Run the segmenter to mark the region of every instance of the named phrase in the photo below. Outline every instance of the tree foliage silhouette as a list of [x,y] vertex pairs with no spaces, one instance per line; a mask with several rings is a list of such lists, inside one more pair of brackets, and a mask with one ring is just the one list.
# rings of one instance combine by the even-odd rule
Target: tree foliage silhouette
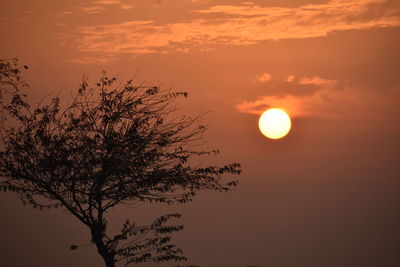
[[[23,202],[36,208],[63,208],[90,229],[91,240],[96,246],[107,267],[111,267],[122,261],[125,266],[132,263],[172,261],[185,261],[182,251],[171,242],[171,233],[183,230],[183,226],[167,224],[169,219],[179,217],[181,214],[168,214],[158,218],[148,225],[138,226],[129,220],[124,223],[119,233],[111,235],[108,227],[109,217],[106,213],[115,206],[139,202],[184,203],[193,199],[200,190],[226,191],[237,185],[235,181],[224,183],[221,176],[225,174],[240,174],[240,165],[235,163],[224,166],[194,166],[192,159],[199,156],[216,154],[219,152],[198,150],[195,145],[202,137],[205,127],[201,125],[202,116],[193,118],[175,116],[175,99],[188,96],[186,92],[176,92],[164,91],[157,87],[137,86],[130,80],[122,86],[117,86],[115,77],[108,78],[105,73],[92,88],[85,78],[67,107],[61,108],[59,97],[52,98],[48,103],[34,108],[27,102],[26,97],[17,90],[12,92],[9,103],[4,105],[4,109],[12,120],[12,126],[3,125],[2,150],[0,154],[0,189],[17,193]],[[20,75],[17,67],[12,72],[6,71],[12,84],[18,80],[15,75]],[[71,249],[78,248],[72,244]]]
[[[0,59],[0,111],[1,115],[0,120],[0,134],[2,135],[5,133],[1,130],[4,130],[4,123],[7,116],[4,112],[4,98],[11,96],[16,93],[20,93],[22,97],[26,96],[20,92],[20,88],[26,87],[28,85],[22,82],[21,75],[21,71],[18,64],[18,60],[14,58],[15,59]],[[22,68],[29,69],[25,64]]]

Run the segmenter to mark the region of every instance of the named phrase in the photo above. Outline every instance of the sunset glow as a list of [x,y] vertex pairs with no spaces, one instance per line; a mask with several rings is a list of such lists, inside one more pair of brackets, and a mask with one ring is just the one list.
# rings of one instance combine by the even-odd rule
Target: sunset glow
[[[173,217],[166,225],[185,225],[177,240],[171,232],[171,240],[188,260],[183,266],[228,267],[262,266],[329,267],[375,267],[400,266],[399,248],[400,170],[400,0],[46,0],[0,1],[0,62],[17,62],[20,70],[17,89],[9,80],[7,69],[14,75],[14,65],[0,65],[0,150],[0,233],[0,266],[59,267],[105,266],[84,222],[112,232],[96,237],[114,255],[125,254],[126,249],[113,243],[128,244],[133,240],[122,240],[126,219],[138,227],[152,224],[154,219],[165,214],[182,213],[182,219]],[[115,199],[105,204],[109,211],[103,213],[108,224],[90,214],[77,219],[62,212],[31,212],[21,205],[18,195],[9,192],[12,184],[4,182],[5,167],[40,164],[20,176],[34,180],[43,169],[52,171],[40,176],[51,186],[34,185],[32,189],[65,189],[56,183],[60,178],[83,183],[84,187],[70,195],[71,207],[96,212],[102,210],[93,207],[102,197],[94,191],[104,189],[119,200],[122,191],[143,195],[137,203],[132,198],[121,206],[114,206]],[[64,124],[36,126],[54,117],[41,115],[53,98],[60,97],[60,111],[71,104],[77,90],[87,87],[87,91],[96,95],[105,85],[111,95],[124,87],[134,96],[140,96],[137,89],[148,88],[147,94],[128,105],[92,124],[77,119],[66,123],[72,116],[55,116]],[[22,118],[30,124],[24,135],[41,130],[25,143],[41,141],[40,153],[14,151],[21,160],[10,161],[1,149],[11,151],[5,140],[17,147],[24,139],[16,131],[23,128],[11,116],[17,110],[24,111]],[[221,191],[225,191],[225,185],[238,184],[234,191],[216,195],[198,175],[229,170],[230,163],[239,163],[243,171],[239,176],[221,176]],[[77,103],[76,115],[99,117],[115,109],[115,100],[90,111],[85,111],[97,102],[97,98],[83,97],[87,104]],[[71,148],[60,145],[64,138],[58,132],[68,126],[78,132],[89,131],[88,139],[71,139]],[[27,95],[30,110],[11,108],[14,88]],[[159,232],[148,231],[132,237],[138,243],[164,239]],[[165,205],[157,200],[176,200],[187,190],[194,200],[191,204]],[[159,107],[143,106],[144,100],[165,105],[172,98],[170,109],[151,117],[147,115]],[[202,124],[186,130],[173,125],[192,119]],[[84,153],[77,156],[47,156],[51,150],[68,153],[76,151]],[[31,204],[31,187],[18,192],[25,195],[26,204]],[[110,173],[122,182],[112,184],[102,177]],[[165,195],[153,202],[154,190],[164,190]],[[165,144],[168,139],[177,147],[151,147],[155,144]],[[121,184],[127,181],[141,186],[130,190]],[[119,119],[120,114],[137,115],[135,120]],[[85,141],[96,142],[98,149],[88,150]],[[66,251],[67,243],[77,247],[77,252]],[[91,133],[98,128],[110,129],[103,134]],[[135,160],[133,164],[119,165],[131,157]],[[159,99],[153,92],[172,94]],[[184,142],[181,135],[192,134],[190,141]],[[90,178],[102,178],[93,184],[85,183]],[[119,259],[115,267],[123,265],[129,261]],[[160,266],[174,266],[173,262],[160,262]],[[172,259],[168,251],[156,249],[166,254],[163,258]],[[133,250],[139,260],[149,260]],[[51,135],[42,134],[42,129],[51,129]],[[194,178],[198,184],[183,183]],[[81,192],[89,192],[89,197],[80,197]],[[114,174],[118,169],[129,174]],[[116,140],[122,140],[122,146],[116,146]],[[126,134],[139,133],[139,138]],[[121,131],[111,131],[115,125]],[[112,88],[107,85],[113,77]],[[58,195],[50,192],[56,201]]]

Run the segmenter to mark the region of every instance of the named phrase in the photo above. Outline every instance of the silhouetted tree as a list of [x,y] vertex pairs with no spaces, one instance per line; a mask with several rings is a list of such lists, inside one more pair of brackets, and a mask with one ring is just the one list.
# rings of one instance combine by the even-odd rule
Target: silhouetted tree
[[[4,93],[8,93],[10,94],[16,91],[18,92],[20,86],[24,86],[27,85],[22,83],[20,75],[21,71],[19,68],[17,59],[12,59],[8,60],[4,59],[0,59],[0,96],[3,96]],[[28,68],[25,64],[24,68],[26,69]],[[11,87],[11,92],[10,90]]]
[[[0,190],[17,192],[23,203],[38,208],[64,208],[90,229],[91,240],[96,246],[107,267],[112,267],[121,261],[126,265],[143,262],[186,261],[181,250],[171,243],[171,233],[182,230],[183,226],[166,224],[170,218],[180,217],[180,214],[167,214],[156,219],[152,224],[137,227],[134,222],[127,220],[117,235],[111,235],[108,224],[110,218],[106,216],[108,211],[116,206],[140,202],[183,203],[192,200],[198,191],[206,189],[220,191],[226,191],[237,185],[235,181],[225,183],[221,181],[222,174],[240,174],[240,165],[236,163],[224,166],[199,166],[194,164],[191,158],[219,153],[197,150],[195,145],[206,128],[200,124],[202,116],[193,118],[185,117],[174,117],[175,106],[174,102],[177,98],[187,96],[186,92],[161,91],[158,87],[136,86],[131,80],[122,86],[116,86],[116,77],[109,78],[104,74],[99,81],[91,88],[85,78],[72,99],[72,103],[65,108],[60,108],[60,100],[57,96],[47,103],[32,109],[24,96],[15,89],[9,104],[3,106],[11,117],[13,126],[3,126],[2,150],[0,156]],[[74,244],[71,249],[78,248]]]
[[[20,92],[20,88],[28,86],[24,83],[23,83],[21,79],[21,71],[18,65],[18,60],[14,58],[15,59],[0,59],[0,111],[1,115],[0,120],[0,130],[4,130],[3,126],[6,118],[6,114],[4,114],[4,99],[13,95]],[[24,69],[29,69],[25,64]],[[21,96],[26,97],[22,93]],[[4,134],[1,131],[0,134]]]

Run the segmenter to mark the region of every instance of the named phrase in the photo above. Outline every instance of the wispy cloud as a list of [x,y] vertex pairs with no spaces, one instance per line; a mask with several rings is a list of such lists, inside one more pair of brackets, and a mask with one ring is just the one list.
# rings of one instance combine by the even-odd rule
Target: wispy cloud
[[248,2],[242,5],[236,5],[214,6],[208,9],[197,11],[201,13],[226,15],[230,16],[225,21],[229,23],[231,27],[229,33],[234,38],[240,43],[252,43],[265,40],[276,40],[292,38],[308,38],[325,36],[330,32],[339,30],[362,29],[375,27],[396,26],[400,25],[399,14],[400,16],[400,4],[398,1],[386,0],[332,0],[322,4],[310,4],[294,8],[282,7],[264,7]]
[[302,78],[299,82],[299,84],[306,85],[310,85],[308,84],[315,85],[323,86],[326,85],[332,85],[336,84],[336,81],[334,80],[324,79],[318,76],[313,76],[315,77],[310,77]]
[[[82,38],[79,48],[82,52],[92,52],[115,53],[120,52],[138,54],[146,54],[155,52],[154,48],[168,45],[169,43],[168,39],[163,36],[155,27],[153,21],[131,21],[119,24],[95,26],[81,27],[79,28]],[[142,39],[145,31],[149,37]],[[158,33],[153,35],[152,36],[151,31],[155,31]],[[167,36],[170,33],[166,32]],[[136,29],[133,31],[130,29]]]
[[[306,77],[295,83],[300,86],[305,83],[317,86],[317,90],[308,94],[298,94],[290,93],[275,95],[268,95],[259,97],[253,101],[244,101],[236,106],[237,111],[244,113],[259,115],[268,108],[277,107],[287,110],[293,118],[299,117],[316,116],[333,118],[367,116],[374,116],[375,111],[390,107],[397,106],[393,103],[400,99],[400,85],[387,93],[393,97],[382,96],[378,91],[366,90],[360,87],[354,86],[345,86],[341,88],[337,88],[336,81],[326,79],[316,76],[314,77]],[[285,88],[286,81],[280,85]],[[290,83],[294,83],[292,80]]]
[[97,14],[102,13],[106,11],[106,8],[99,6],[90,6],[88,7],[81,7],[80,10],[88,14]]
[[108,5],[115,5],[119,4],[120,1],[118,0],[98,0],[100,1],[96,1],[92,2],[95,4]]
[[79,5],[75,7],[74,7],[70,10],[61,11],[58,15],[61,16],[69,15],[74,14],[85,14],[94,15],[103,13],[107,12],[110,8],[110,7],[115,6],[119,7],[119,9],[124,10],[129,10],[135,7],[132,0],[96,0],[94,1],[89,1],[84,5]]
[[[239,46],[255,44],[267,40],[277,40],[295,38],[308,38],[325,36],[329,33],[334,31],[364,29],[378,27],[400,26],[400,1],[396,0],[332,0],[322,4],[311,4],[298,7],[265,7],[246,2],[239,5],[219,5],[195,11],[201,18],[163,24],[155,20],[141,21],[128,21],[121,23],[82,27],[78,28],[78,48],[84,52],[117,53],[115,52],[126,53],[144,54],[152,52],[165,52],[171,49],[185,51],[193,49],[211,49],[219,45],[235,45]],[[108,0],[96,1],[101,5],[121,4],[121,1]],[[102,10],[97,7],[86,11],[94,13]]]
[[94,1],[93,4],[104,5],[114,5],[119,7],[120,9],[125,10],[129,10],[133,8],[134,6],[133,1],[131,0],[130,1],[128,0],[125,1],[121,0],[96,0],[98,1]]
[[65,61],[69,63],[85,64],[89,64],[100,63],[100,64],[109,62],[116,59],[112,56],[102,57],[91,57],[89,56],[87,57],[72,58],[65,60]]
[[295,76],[293,75],[289,75],[286,80],[286,82],[293,82],[295,78]]
[[59,16],[72,15],[74,12],[70,10],[64,10],[66,11],[62,11],[58,13]]
[[255,80],[261,83],[265,83],[269,82],[272,78],[271,74],[267,73],[263,73],[262,75],[256,77],[258,78]]

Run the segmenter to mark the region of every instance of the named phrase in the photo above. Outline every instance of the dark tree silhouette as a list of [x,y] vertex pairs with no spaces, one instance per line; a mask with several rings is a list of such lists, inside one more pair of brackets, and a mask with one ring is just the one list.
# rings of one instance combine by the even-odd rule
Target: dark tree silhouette
[[[19,91],[19,87],[27,85],[22,83],[20,74],[21,70],[19,69],[18,60],[16,59],[12,59],[8,60],[4,59],[0,59],[0,96],[2,97],[4,92],[5,93],[9,93],[9,94],[15,91],[17,92]],[[28,68],[25,64],[24,69]],[[11,87],[11,92],[10,90]]]
[[[0,120],[0,130],[4,130],[4,123],[7,116],[4,113],[4,98],[9,97],[16,93],[20,93],[20,88],[28,86],[24,83],[23,83],[21,79],[21,71],[18,64],[18,60],[14,58],[15,59],[0,59],[0,111],[1,115]],[[24,69],[29,69],[25,64]],[[26,96],[23,94],[19,94],[23,97]],[[1,131],[0,134],[3,134],[3,131]]]
[[[91,240],[96,246],[107,267],[113,267],[120,262],[125,266],[132,263],[172,261],[185,261],[182,251],[171,243],[171,233],[182,230],[183,226],[167,225],[169,218],[180,217],[180,214],[168,214],[158,218],[148,225],[138,226],[127,219],[119,233],[112,235],[108,227],[109,217],[106,213],[115,206],[139,202],[184,203],[193,199],[198,191],[206,190],[226,191],[237,185],[235,181],[224,183],[221,179],[223,174],[240,174],[240,165],[236,163],[223,166],[199,166],[194,164],[193,159],[200,156],[217,154],[218,151],[202,151],[195,145],[202,137],[205,127],[201,125],[202,115],[194,118],[174,116],[176,98],[188,96],[186,92],[161,91],[158,87],[137,86],[131,81],[117,87],[115,77],[109,78],[104,74],[97,84],[90,88],[85,78],[67,108],[60,108],[60,99],[56,97],[33,109],[18,90],[14,91],[8,104],[4,104],[4,109],[11,118],[10,126],[3,125],[2,149],[0,156],[0,189],[17,193],[23,202],[37,208],[63,208],[90,229]],[[13,72],[8,72],[11,76],[20,73],[16,67]],[[78,248],[72,244],[71,249]]]

